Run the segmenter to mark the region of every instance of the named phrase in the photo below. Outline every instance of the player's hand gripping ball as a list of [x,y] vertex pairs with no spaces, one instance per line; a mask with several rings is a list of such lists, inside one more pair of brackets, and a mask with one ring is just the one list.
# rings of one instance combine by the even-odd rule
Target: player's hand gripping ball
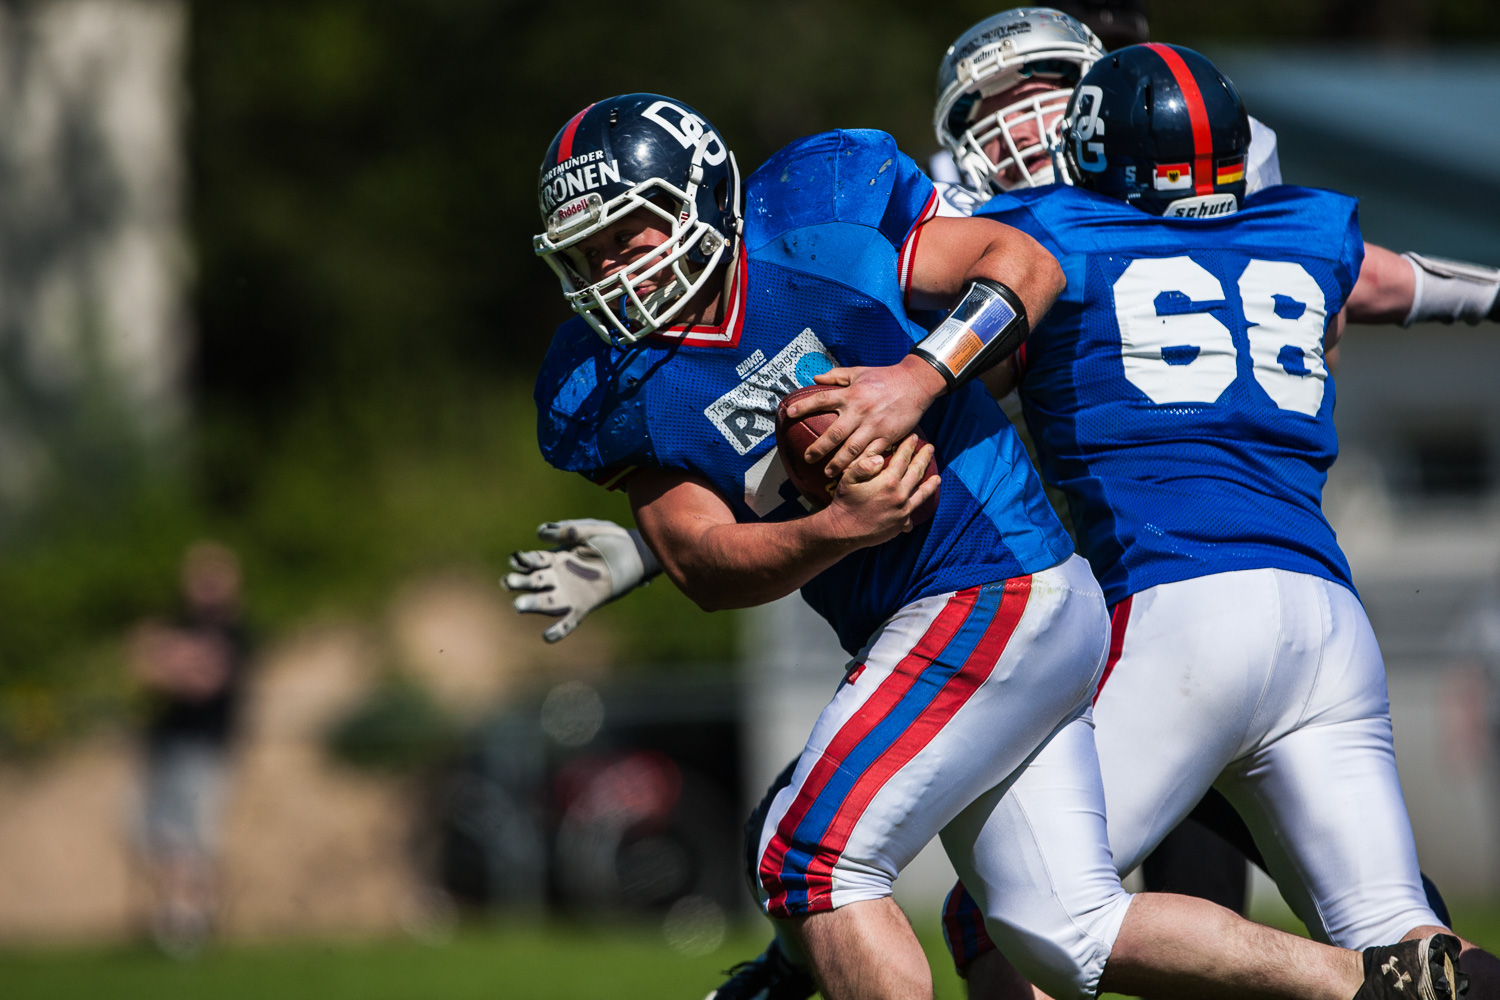
[[[786,414],[787,407],[794,402],[838,386],[814,384],[794,390],[783,398],[777,410],[775,436],[779,456],[791,482],[816,510],[828,506],[837,481],[826,476],[824,462],[808,463],[804,457],[807,448],[823,434],[837,419],[837,413],[828,411],[812,413],[796,420],[789,420]],[[919,524],[930,520],[937,509],[939,489],[913,513],[912,524]],[[939,474],[938,460],[935,454],[925,472],[922,483]],[[929,443],[919,427],[915,432],[920,446]],[[895,450],[894,445],[886,455]]]

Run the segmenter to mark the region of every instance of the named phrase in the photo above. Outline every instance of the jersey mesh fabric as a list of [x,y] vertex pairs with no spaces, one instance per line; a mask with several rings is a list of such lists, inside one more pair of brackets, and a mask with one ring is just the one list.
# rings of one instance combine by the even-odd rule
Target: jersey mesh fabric
[[[1274,296],[1276,315],[1302,316],[1310,305],[1332,315],[1341,308],[1359,271],[1361,243],[1352,200],[1327,192],[1281,186],[1249,200],[1240,214],[1215,221],[1162,219],[1075,189],[1053,189],[996,199],[981,212],[1028,231],[1060,257],[1070,288],[1028,341],[1021,397],[1045,477],[1066,492],[1083,554],[1088,558],[1111,604],[1156,584],[1238,569],[1277,568],[1313,574],[1352,587],[1348,565],[1319,506],[1326,474],[1337,453],[1333,380],[1327,378],[1314,413],[1277,405],[1263,381],[1315,379],[1317,360],[1289,342],[1257,371],[1239,283],[1254,259],[1294,265],[1311,277],[1324,301],[1308,303],[1307,289]],[[1218,346],[1234,354],[1227,385],[1208,400],[1155,402],[1127,373],[1115,287],[1134,260],[1169,257],[1211,275],[1222,293],[1196,299],[1164,286],[1153,302],[1155,318],[1203,314],[1216,320],[1229,342]],[[1208,360],[1197,343],[1160,349],[1167,376]],[[1281,328],[1267,328],[1256,337],[1277,337]]]
[[[639,465],[680,469],[705,476],[728,502],[739,522],[786,520],[806,513],[774,454],[774,410],[782,395],[836,365],[889,365],[903,358],[922,331],[905,313],[896,259],[909,232],[930,208],[931,185],[882,133],[833,133],[792,144],[748,179],[743,332],[733,346],[694,346],[652,338],[630,352],[605,345],[577,319],[558,330],[538,381],[539,437],[544,455],[555,466],[599,478],[610,466]],[[900,607],[921,597],[1040,571],[1064,560],[1073,548],[1049,506],[1017,436],[995,403],[975,384],[933,406],[921,423],[938,454],[944,478],[934,519],[889,542],[852,554],[806,585],[803,596],[832,624],[851,653]]]

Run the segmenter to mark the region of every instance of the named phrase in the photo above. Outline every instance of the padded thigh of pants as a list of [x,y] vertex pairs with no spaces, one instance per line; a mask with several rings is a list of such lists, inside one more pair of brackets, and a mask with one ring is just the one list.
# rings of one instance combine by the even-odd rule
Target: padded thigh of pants
[[1153,587],[1134,596],[1118,660],[1094,707],[1113,855],[1122,872],[1132,869],[1213,785],[1217,785],[1245,818],[1284,895],[1316,936],[1350,948],[1389,943],[1419,924],[1437,922],[1425,902],[1393,753],[1383,660],[1363,609],[1350,590],[1307,574],[1266,569],[1212,575]]
[[766,911],[773,917],[800,915],[888,895],[897,874],[960,811],[1024,764],[1058,726],[1088,704],[1108,649],[1108,622],[1102,595],[1084,560],[1076,557],[1031,577],[913,602],[883,626],[819,718],[787,786],[774,797],[761,832],[758,869]]
[[985,914],[986,930],[1010,961],[1031,981],[1057,1000],[1092,998],[1132,897],[1122,889],[1108,848],[1103,798],[1090,719],[1085,713],[1063,725],[1011,781],[988,792],[957,816],[942,832],[943,843],[958,872]]

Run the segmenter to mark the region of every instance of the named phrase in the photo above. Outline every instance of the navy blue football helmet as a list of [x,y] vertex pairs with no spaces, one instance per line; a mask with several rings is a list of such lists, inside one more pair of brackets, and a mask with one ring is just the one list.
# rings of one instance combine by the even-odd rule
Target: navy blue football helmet
[[1246,193],[1245,171],[1251,133],[1244,105],[1231,82],[1200,54],[1178,46],[1151,43],[1126,47],[1099,59],[1078,83],[1061,127],[1056,152],[1065,181],[1126,202],[1152,214],[1176,217],[1214,217],[1235,212]]
[[[601,100],[575,115],[553,139],[540,169],[539,200],[546,231],[534,237],[534,249],[557,273],[569,304],[606,340],[623,346],[669,324],[695,294],[728,268],[740,230],[739,176],[733,156],[712,124],[685,103],[657,95],[636,93]],[[591,282],[589,266],[575,247],[582,241],[638,210],[657,215],[670,235],[666,242],[598,282]],[[660,286],[643,296],[637,290],[648,279]]]

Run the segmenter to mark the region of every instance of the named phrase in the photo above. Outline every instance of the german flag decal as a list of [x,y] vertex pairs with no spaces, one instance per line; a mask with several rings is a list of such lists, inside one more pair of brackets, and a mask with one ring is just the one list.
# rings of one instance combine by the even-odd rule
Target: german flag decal
[[1155,172],[1154,186],[1157,191],[1190,190],[1193,186],[1193,181],[1191,164],[1186,162],[1167,164],[1157,164]]
[[1235,184],[1245,179],[1245,156],[1238,156],[1233,158],[1218,160],[1216,164],[1215,185]]

